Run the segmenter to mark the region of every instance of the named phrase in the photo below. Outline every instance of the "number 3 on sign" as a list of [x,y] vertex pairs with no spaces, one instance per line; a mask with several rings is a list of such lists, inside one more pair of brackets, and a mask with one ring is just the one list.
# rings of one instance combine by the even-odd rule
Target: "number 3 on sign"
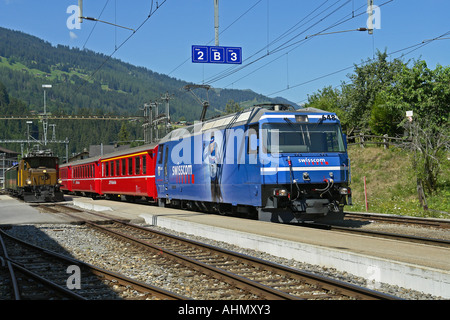
[[241,48],[235,48],[229,47],[227,48],[226,49],[226,62],[228,63],[241,64],[242,62],[242,53]]

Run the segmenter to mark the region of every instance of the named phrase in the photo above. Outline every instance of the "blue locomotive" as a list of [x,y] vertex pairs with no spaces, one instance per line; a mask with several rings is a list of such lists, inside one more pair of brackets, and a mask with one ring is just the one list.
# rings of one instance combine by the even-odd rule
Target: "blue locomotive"
[[342,218],[344,205],[351,204],[350,175],[349,159],[346,149],[346,139],[342,133],[339,120],[336,114],[312,108],[295,110],[292,106],[281,104],[266,104],[236,113],[212,119],[172,131],[159,142],[155,172],[156,184],[160,206],[171,206],[224,214],[240,214],[257,217],[261,220],[276,222],[297,222],[330,218]]

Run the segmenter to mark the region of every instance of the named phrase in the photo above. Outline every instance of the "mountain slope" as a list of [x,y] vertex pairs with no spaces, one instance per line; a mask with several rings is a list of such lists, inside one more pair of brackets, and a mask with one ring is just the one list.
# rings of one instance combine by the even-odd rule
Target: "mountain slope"
[[[161,95],[167,92],[175,98],[170,101],[171,115],[174,120],[183,117],[190,121],[197,120],[201,112],[201,105],[188,93],[181,89],[187,82],[180,80],[120,61],[89,50],[82,50],[59,45],[53,46],[49,43],[33,36],[16,31],[0,28],[0,78],[11,96],[19,98],[29,105],[31,110],[42,112],[43,96],[42,84],[47,83],[54,85],[48,92],[47,110],[55,114],[97,114],[101,113],[137,115],[143,113],[139,109],[143,104],[160,99]],[[257,103],[273,101],[286,102],[286,100],[272,99],[248,90],[223,90],[209,90],[210,109],[206,117],[217,115],[217,110],[224,110],[226,103],[230,100],[240,103],[253,102]]]

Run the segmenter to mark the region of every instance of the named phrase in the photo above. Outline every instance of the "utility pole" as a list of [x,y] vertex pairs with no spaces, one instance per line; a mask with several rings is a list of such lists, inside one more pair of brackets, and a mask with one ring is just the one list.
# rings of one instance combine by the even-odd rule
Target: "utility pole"
[[171,126],[170,121],[170,114],[169,105],[169,101],[173,99],[173,94],[171,95],[169,95],[167,91],[164,96],[161,96],[161,100],[165,102],[165,113],[166,117],[165,126],[165,133],[166,135],[169,131],[169,127]]
[[148,144],[153,142],[153,110],[154,103],[150,103],[148,104],[144,104],[144,109],[140,109],[144,111],[144,124],[142,125],[144,129],[144,138],[145,144]]
[[56,141],[56,131],[55,133],[56,124],[51,124],[48,126],[52,127],[53,130],[52,133],[53,131],[52,136],[52,141]]
[[367,24],[368,34],[373,34],[373,0],[367,0],[368,6],[367,10],[368,16]]
[[214,2],[214,18],[215,36],[215,46],[219,46],[219,0],[213,0]]
[[48,124],[48,120],[46,112],[46,91],[45,89],[49,88],[53,88],[51,84],[45,84],[41,87],[44,88],[44,110],[43,120],[44,138],[44,146],[48,145],[47,144],[47,138]]

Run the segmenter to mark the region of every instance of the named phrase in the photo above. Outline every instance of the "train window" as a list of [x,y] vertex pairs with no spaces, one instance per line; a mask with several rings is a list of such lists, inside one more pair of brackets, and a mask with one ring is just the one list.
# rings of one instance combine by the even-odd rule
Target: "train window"
[[135,158],[135,174],[138,175],[140,174],[140,157],[138,156],[136,157]]
[[164,176],[167,176],[168,172],[167,168],[168,156],[169,150],[168,146],[165,146],[165,152],[164,167]]
[[270,123],[263,125],[263,141],[268,153],[274,152],[277,153],[303,153],[312,152],[316,153],[333,152],[344,152],[345,148],[342,138],[342,133],[338,124],[334,123],[329,124],[319,123]]
[[143,170],[143,171],[144,176],[147,172],[146,171],[146,155],[144,155],[142,156]]
[[253,126],[249,126],[248,135],[248,140],[247,153],[250,154],[257,154],[258,152],[258,143],[259,133],[259,129],[258,125],[251,125]]
[[126,159],[122,159],[122,175],[126,175]]
[[133,175],[133,163],[132,158],[128,158],[128,175]]
[[163,149],[164,145],[160,145],[158,151],[158,164],[162,164],[163,160]]
[[114,162],[112,161],[109,162],[110,168],[110,176],[114,176]]
[[118,160],[115,161],[116,167],[116,176],[119,176],[120,174],[120,161]]
[[109,166],[108,162],[106,162],[104,163],[105,167],[105,176],[109,176]]

